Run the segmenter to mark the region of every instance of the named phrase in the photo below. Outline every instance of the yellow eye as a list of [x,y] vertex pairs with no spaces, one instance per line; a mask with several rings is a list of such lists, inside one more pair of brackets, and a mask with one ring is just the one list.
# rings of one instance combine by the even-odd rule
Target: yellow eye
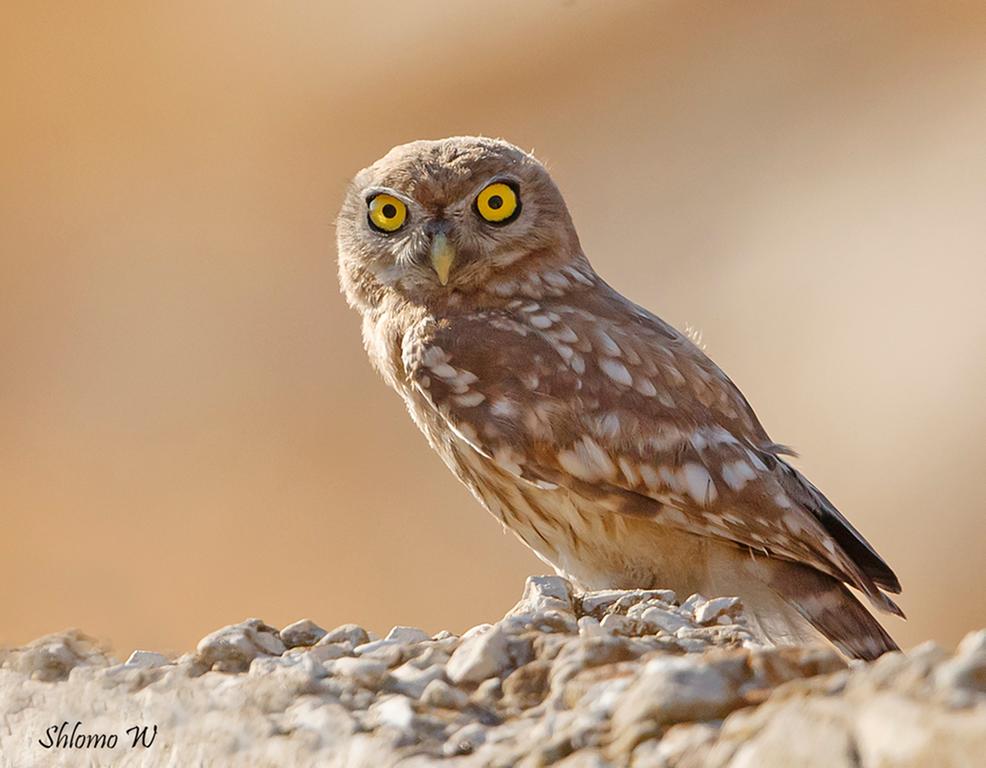
[[382,232],[395,232],[403,226],[407,217],[407,209],[405,203],[393,196],[385,193],[381,193],[374,196],[368,203],[368,216],[371,226]]
[[475,205],[477,211],[483,219],[491,223],[504,224],[514,219],[519,214],[521,206],[517,192],[512,186],[502,182],[495,182],[483,189],[476,198]]

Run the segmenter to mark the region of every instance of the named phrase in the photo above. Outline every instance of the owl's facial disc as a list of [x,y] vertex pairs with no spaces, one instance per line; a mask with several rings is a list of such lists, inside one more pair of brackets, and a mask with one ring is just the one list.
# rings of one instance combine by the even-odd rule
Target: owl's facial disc
[[562,197],[545,169],[534,157],[503,141],[471,137],[454,138],[401,145],[356,175],[339,218],[340,274],[350,301],[367,307],[380,300],[378,291],[395,291],[400,297],[425,303],[472,295],[477,302],[503,295],[504,286],[521,283],[529,272],[538,272],[583,257]]
[[517,221],[522,211],[520,181],[511,176],[496,175],[479,184],[433,185],[422,194],[420,185],[415,196],[391,187],[370,187],[363,191],[366,208],[366,223],[370,231],[388,243],[387,249],[395,254],[397,265],[404,264],[404,276],[413,279],[421,268],[430,271],[441,287],[447,287],[457,274],[454,287],[460,289],[486,269],[503,260],[502,248],[511,241],[510,225]]

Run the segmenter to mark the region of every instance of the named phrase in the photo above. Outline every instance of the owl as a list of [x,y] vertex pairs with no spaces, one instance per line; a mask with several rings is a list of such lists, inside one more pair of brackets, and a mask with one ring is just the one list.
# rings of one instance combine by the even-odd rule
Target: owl
[[688,337],[611,288],[590,266],[559,190],[540,161],[509,143],[485,138],[459,137],[400,145],[354,177],[337,220],[340,283],[350,305],[361,315],[363,342],[371,363],[401,398],[430,445],[485,508],[551,567],[581,588],[671,588],[679,594],[739,595],[752,630],[763,640],[780,644],[805,642],[823,636],[850,658],[872,659],[898,646],[847,587],[857,589],[877,609],[904,616],[888,594],[901,591],[897,577],[875,550],[819,490],[783,458],[792,451],[771,440],[739,389]]

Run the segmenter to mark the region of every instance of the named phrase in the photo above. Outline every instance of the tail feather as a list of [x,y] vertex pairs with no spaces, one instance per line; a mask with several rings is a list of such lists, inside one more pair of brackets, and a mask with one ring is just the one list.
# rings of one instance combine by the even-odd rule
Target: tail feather
[[847,657],[872,661],[887,652],[899,650],[898,645],[874,617],[841,582],[812,568],[798,564],[774,562],[773,567],[763,570],[764,582]]
[[[899,579],[890,567],[856,528],[849,522],[820,490],[799,472],[783,462],[785,471],[781,478],[788,491],[794,494],[808,511],[810,511],[867,578],[876,586],[890,593],[898,594],[902,591]],[[885,595],[869,595],[880,607],[902,616],[899,607]]]

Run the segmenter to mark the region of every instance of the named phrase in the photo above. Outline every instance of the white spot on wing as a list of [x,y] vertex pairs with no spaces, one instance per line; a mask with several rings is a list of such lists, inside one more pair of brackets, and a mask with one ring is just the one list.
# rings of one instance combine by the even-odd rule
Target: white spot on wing
[[554,328],[553,333],[554,337],[557,341],[569,344],[573,344],[579,341],[577,334],[567,325],[562,325]]
[[444,379],[450,379],[455,378],[458,372],[454,367],[446,363],[440,363],[431,367],[432,372],[437,376]]
[[689,462],[684,465],[682,469],[685,485],[688,493],[698,504],[711,504],[717,497],[717,491],[708,470],[702,465],[694,462]]
[[603,358],[598,360],[598,364],[601,370],[610,378],[614,381],[628,387],[633,385],[633,381],[632,376],[623,364],[611,358]]
[[589,481],[610,478],[616,473],[616,467],[605,451],[591,437],[583,437],[569,449],[560,451],[558,455],[559,462],[564,469],[574,476],[582,480]]
[[625,457],[621,456],[618,459],[618,465],[626,480],[627,484],[631,487],[635,487],[639,485],[641,480],[640,476],[632,462]]
[[485,399],[485,397],[482,393],[473,391],[466,394],[456,395],[452,398],[457,404],[463,407],[475,407],[482,403]]
[[600,437],[611,439],[615,438],[619,434],[620,428],[620,421],[618,415],[613,412],[608,412],[598,420],[597,431]]
[[435,346],[431,346],[424,350],[421,356],[421,361],[424,366],[431,368],[447,361],[448,357],[446,352],[442,348]]
[[733,462],[728,462],[722,465],[720,469],[720,474],[723,480],[729,488],[735,492],[742,490],[746,486],[747,482],[756,478],[756,474],[752,467],[745,461],[741,459]]
[[797,535],[806,529],[801,518],[801,512],[793,512],[785,513],[782,518],[785,528],[793,534]]
[[511,418],[516,415],[517,411],[516,404],[505,398],[499,398],[490,404],[490,411],[491,415],[503,418]]
[[493,458],[496,464],[507,471],[511,474],[518,477],[522,475],[522,465],[525,458],[509,447],[501,447],[494,450]]
[[543,279],[548,285],[558,289],[566,289],[570,287],[570,283],[563,274],[553,271],[547,271],[541,274]]
[[657,471],[650,465],[643,462],[640,466],[640,473],[646,486],[651,490],[658,490],[661,486],[661,481]]
[[621,349],[613,339],[604,331],[600,329],[595,329],[593,333],[597,349],[604,354],[613,357],[619,357],[621,354]]

